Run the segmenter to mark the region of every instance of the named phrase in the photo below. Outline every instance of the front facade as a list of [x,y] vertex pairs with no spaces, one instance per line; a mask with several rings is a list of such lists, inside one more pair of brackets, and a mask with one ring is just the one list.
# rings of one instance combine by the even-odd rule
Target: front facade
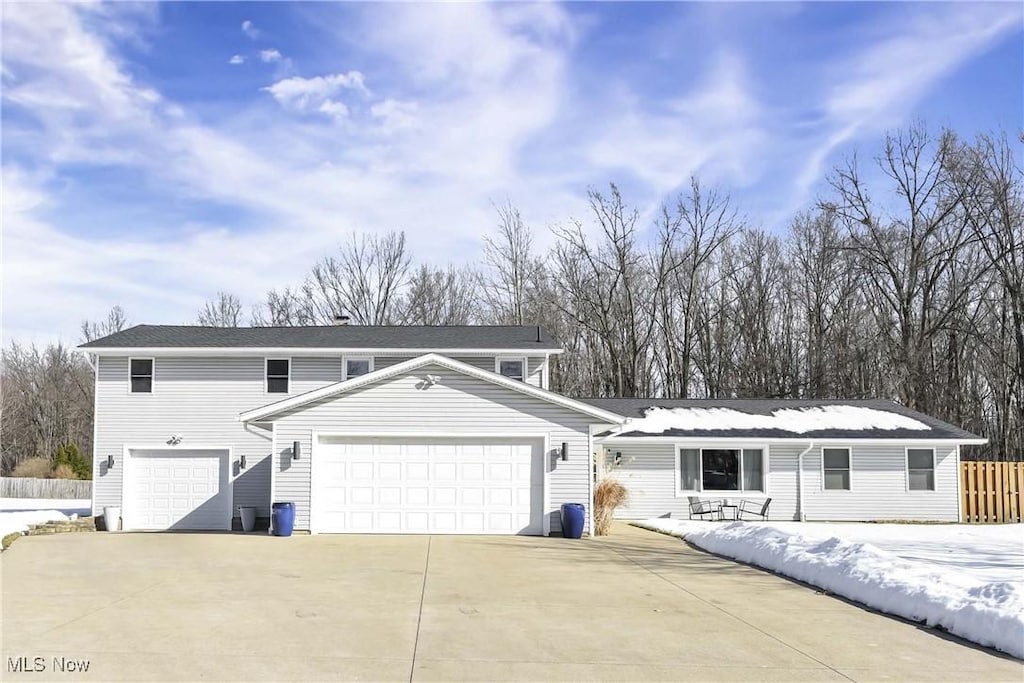
[[409,327],[223,328],[138,326],[83,346],[96,371],[93,513],[120,506],[123,528],[141,530],[237,528],[240,506],[255,507],[257,518],[268,518],[273,501],[294,502],[297,530],[319,533],[409,533],[548,534],[561,532],[560,507],[564,503],[583,503],[591,511],[595,481],[611,473],[629,488],[630,500],[620,517],[686,516],[691,498],[771,499],[771,519],[958,519],[958,447],[978,438],[932,419],[880,401],[848,410],[871,410],[898,423],[893,429],[787,431],[748,426],[784,413],[820,410],[821,402],[738,402],[727,416],[715,402],[670,402],[641,399],[574,400],[548,390],[550,359],[561,350],[537,327]]
[[316,532],[559,533],[561,503],[590,501],[591,434],[618,423],[618,416],[547,391],[549,359],[560,350],[536,328],[314,328],[318,347],[310,347],[309,327],[232,330],[140,326],[84,346],[96,369],[96,393],[93,513],[100,514],[106,506],[120,506],[124,529],[229,529],[238,524],[239,506],[255,506],[257,517],[268,518],[273,501],[290,501],[296,504],[296,529]]

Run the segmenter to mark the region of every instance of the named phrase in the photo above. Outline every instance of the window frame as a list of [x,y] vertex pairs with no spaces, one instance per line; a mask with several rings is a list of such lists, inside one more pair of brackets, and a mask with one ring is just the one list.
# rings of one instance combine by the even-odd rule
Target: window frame
[[[933,446],[906,446],[904,464],[906,493],[915,494],[928,494],[938,492],[937,469],[937,449]],[[928,489],[911,489],[910,484],[909,450],[930,450],[932,454],[932,488]]]
[[[291,357],[264,357],[264,393],[278,395],[282,394],[287,395],[292,394],[292,382],[291,378],[293,366],[293,362]],[[269,361],[286,361],[288,365],[288,372],[286,377],[287,385],[286,391],[282,392],[272,392],[269,388]],[[275,378],[280,378],[280,375],[275,375]]]
[[[820,455],[820,491],[828,493],[835,493],[852,492],[854,487],[853,449],[852,445],[836,445],[830,444],[821,446],[819,451]],[[825,450],[846,450],[849,476],[849,488],[841,489],[836,489],[826,488],[825,479]],[[836,468],[828,468],[833,470]]]
[[[521,381],[527,384],[529,365],[527,356],[514,356],[506,355],[504,356],[495,356],[495,372],[500,375],[508,379],[515,381]],[[509,377],[501,373],[501,362],[520,362],[522,370],[521,373],[521,378]]]
[[[764,498],[769,494],[770,446],[766,443],[739,443],[732,442],[714,443],[702,442],[698,444],[684,443],[674,443],[674,478],[675,498],[697,495],[716,495],[725,498]],[[704,488],[703,475],[703,454],[704,450],[732,450],[738,453],[739,466],[737,474],[739,485],[743,484],[743,450],[761,450],[761,458],[762,490],[708,490]],[[683,450],[695,450],[699,451],[698,474],[698,490],[681,489],[681,462]]]
[[[130,395],[150,395],[154,393],[156,388],[155,377],[155,357],[145,357],[131,356],[128,359],[127,374],[127,390]],[[133,376],[132,369],[132,362],[136,360],[146,360],[150,361],[150,389],[148,392],[136,391],[133,390],[132,381]],[[144,377],[144,375],[137,375],[140,377]]]
[[373,373],[375,368],[374,361],[374,356],[362,355],[342,355],[342,381],[347,381],[364,375],[357,375],[351,378],[348,374],[348,361],[368,361],[368,369],[366,374]]

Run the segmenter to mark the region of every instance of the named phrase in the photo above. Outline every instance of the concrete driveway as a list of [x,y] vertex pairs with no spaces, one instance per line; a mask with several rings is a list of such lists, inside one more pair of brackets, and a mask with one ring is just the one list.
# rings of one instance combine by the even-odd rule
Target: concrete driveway
[[[611,538],[579,541],[527,537],[298,536],[287,539],[237,534],[85,534],[22,538],[2,558],[3,679],[188,680],[327,680],[350,679],[385,680],[881,680],[1023,680],[1024,665],[920,627],[870,612],[774,576],[699,552],[672,538],[621,525]],[[88,661],[85,675],[54,671],[62,662]],[[12,673],[19,663],[40,673]]]

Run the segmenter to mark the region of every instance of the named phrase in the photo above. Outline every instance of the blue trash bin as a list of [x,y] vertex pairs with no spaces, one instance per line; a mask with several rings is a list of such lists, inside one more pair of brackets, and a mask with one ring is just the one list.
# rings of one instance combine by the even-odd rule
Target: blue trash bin
[[561,506],[561,516],[563,537],[577,539],[581,539],[585,523],[585,509],[584,505],[576,503],[566,503]]
[[286,537],[292,535],[294,525],[295,513],[295,504],[292,502],[277,502],[272,504],[272,526],[274,535]]

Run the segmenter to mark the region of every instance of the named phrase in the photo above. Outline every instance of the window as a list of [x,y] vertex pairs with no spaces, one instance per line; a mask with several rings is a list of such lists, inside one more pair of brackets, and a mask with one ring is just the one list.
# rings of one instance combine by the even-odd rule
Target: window
[[130,369],[130,393],[152,393],[153,387],[153,373],[154,359],[131,358],[129,361]]
[[344,362],[344,379],[348,380],[366,374],[373,371],[373,361],[372,357],[347,357]]
[[268,393],[288,393],[289,389],[289,381],[290,361],[287,359],[266,359],[266,389]]
[[525,360],[521,358],[496,358],[496,371],[502,375],[511,379],[521,381],[525,381]]
[[827,490],[851,490],[850,467],[850,448],[823,448],[822,452],[823,462],[823,488]]
[[764,491],[764,453],[762,448],[746,449],[722,449],[718,448],[696,449],[684,449],[678,450],[679,490],[691,492],[696,491]]
[[907,450],[908,488],[912,491],[935,491],[934,464],[934,449],[926,448],[912,448]]

